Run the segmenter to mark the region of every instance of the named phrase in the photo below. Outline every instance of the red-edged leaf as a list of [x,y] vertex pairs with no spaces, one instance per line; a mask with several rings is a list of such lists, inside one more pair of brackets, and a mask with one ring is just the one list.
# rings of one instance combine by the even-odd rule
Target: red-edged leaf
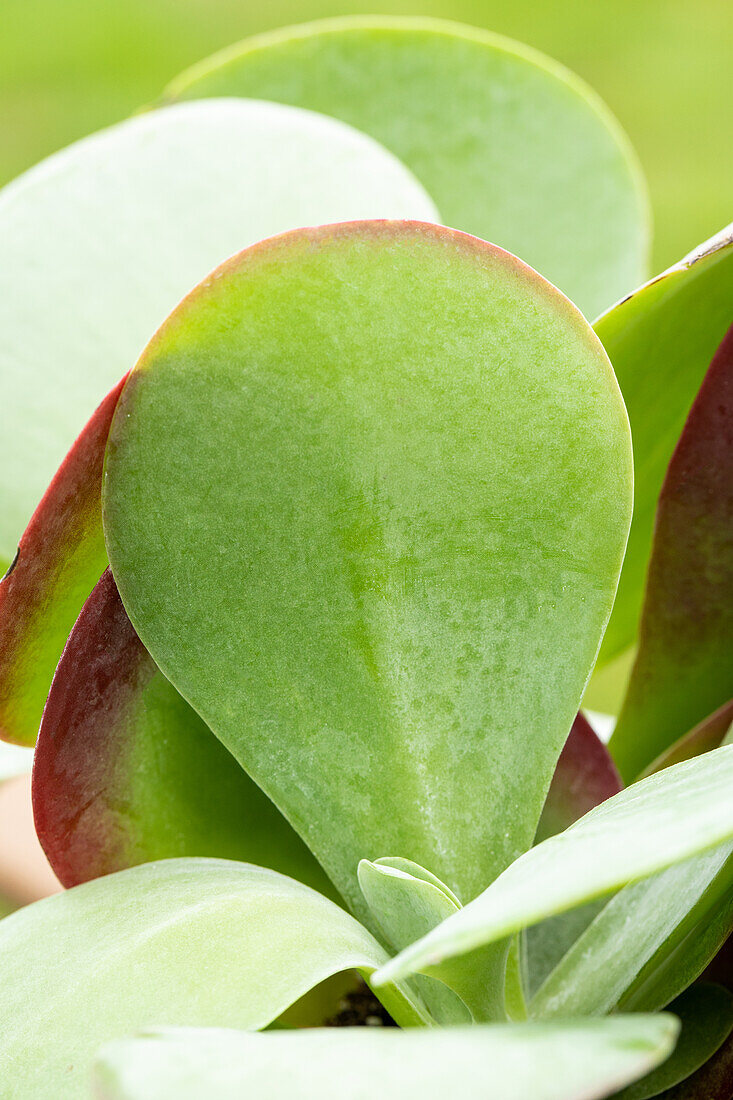
[[46,696],[64,643],[84,602],[107,564],[101,520],[101,487],[103,458],[110,424],[126,375],[103,400],[73,445],[33,515],[21,539],[14,562],[0,584],[0,738],[29,746],[35,742]]
[[628,692],[611,743],[611,750],[624,778],[630,780],[673,743],[733,696],[733,445],[733,331],[731,327],[711,363],[672,458],[660,496],[641,627],[639,650],[631,676]]
[[158,670],[132,628],[108,569],[89,597],[71,633],[52,684],[37,743],[33,776],[33,798],[37,832],[50,862],[63,885],[69,886],[136,864],[174,856],[215,856],[239,859],[272,867],[333,894],[333,889],[308,850],[273,805]]
[[578,713],[557,764],[538,829],[537,842],[564,830],[597,805],[619,792],[623,786],[617,769],[607,748],[599,738],[585,717]]

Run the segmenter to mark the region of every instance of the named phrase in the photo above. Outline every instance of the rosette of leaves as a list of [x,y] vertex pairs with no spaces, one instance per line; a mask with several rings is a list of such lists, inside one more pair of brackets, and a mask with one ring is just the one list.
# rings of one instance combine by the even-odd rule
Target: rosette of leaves
[[[733,247],[725,234],[603,314],[593,328],[555,282],[591,316],[641,279],[646,240],[637,172],[615,124],[577,82],[538,56],[450,24],[345,20],[255,40],[176,82],[166,99],[218,96],[213,102],[168,105],[68,151],[9,188],[0,208],[0,237],[11,244],[1,361],[10,372],[8,419],[22,464],[5,468],[7,538],[69,442],[70,449],[31,518],[0,590],[0,715],[5,739],[36,746],[33,782],[36,829],[65,890],[0,922],[4,986],[0,1050],[3,1086],[11,1097],[157,1098],[443,1096],[585,1100],[610,1096],[730,1100],[733,1011],[724,947],[733,923],[731,685],[732,495]],[[636,652],[610,753],[578,710],[606,633],[604,660]],[[104,398],[84,427],[88,399]]]

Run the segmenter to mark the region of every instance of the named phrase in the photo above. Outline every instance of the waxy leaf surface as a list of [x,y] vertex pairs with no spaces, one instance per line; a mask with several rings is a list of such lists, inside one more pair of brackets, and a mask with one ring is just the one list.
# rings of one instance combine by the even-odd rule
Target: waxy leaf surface
[[287,29],[248,40],[183,74],[168,90],[168,98],[238,95],[293,104],[337,117],[378,139],[413,171],[436,202],[446,224],[499,244],[532,265],[570,297],[591,319],[646,277],[648,222],[644,185],[628,141],[604,105],[586,86],[556,63],[513,42],[459,24],[422,19],[380,17],[333,20]]
[[659,494],[673,453],[689,411],[715,353],[733,319],[733,226],[728,228],[600,317],[594,326],[611,358],[629,415],[634,443],[635,481],[634,516],[619,591],[599,659],[606,663],[636,643]]
[[660,495],[639,636],[639,647],[624,703],[611,741],[612,751],[624,775],[631,779],[708,715],[729,701],[733,693],[733,330],[731,326],[710,365],[671,460]]
[[75,144],[30,171],[0,192],[0,374],[4,384],[0,409],[0,560],[11,561],[18,539],[50,479],[92,409],[137,358],[148,339],[181,297],[225,257],[264,237],[299,226],[364,217],[418,217],[436,221],[435,207],[406,168],[373,140],[332,119],[273,104],[236,101],[181,105],[135,118]]
[[[0,1008],[0,1060],[4,1083],[12,1082],[12,1100],[77,1100],[88,1081],[93,1056],[102,1043],[145,1027],[174,1026],[263,1028],[327,976],[356,967],[367,977],[387,956],[366,930],[340,908],[307,887],[270,870],[225,860],[181,859],[147,864],[87,883],[26,908],[0,922],[0,954],[3,960],[3,993]],[[421,1016],[396,988],[383,1001],[402,1025],[421,1022]]]
[[0,582],[0,738],[31,746],[35,743],[49,687],[69,633],[84,602],[104,569],[107,561],[101,518],[102,466],[111,419],[126,378],[122,379],[102,401],[66,456],[22,535],[13,565]]
[[37,743],[33,777],[34,810],[37,834],[58,877],[66,887],[140,863],[177,856],[214,856],[245,860],[291,875],[326,893],[334,893],[324,873],[276,808],[157,669],[129,622],[110,572],[106,571],[87,601],[70,636],[52,684]]
[[460,1097],[495,1100],[599,1100],[662,1061],[672,1051],[678,1024],[670,1015],[640,1016],[554,1025],[522,1024],[405,1032],[363,1028],[278,1032],[256,1035],[223,1030],[171,1030],[113,1043],[105,1048],[97,1064],[95,1079],[100,1100],[201,1100],[238,1100],[245,1095],[267,1100],[340,1100],[348,1081],[348,1096],[356,1100],[420,1098],[426,1100]]
[[502,938],[526,926],[658,872],[733,839],[733,800],[730,795],[733,778],[733,744],[677,765],[641,781],[600,805],[563,833],[544,841],[520,857],[485,892],[389,963],[377,977],[377,981],[407,975],[447,958]]
[[531,843],[556,761],[572,723],[611,606],[629,523],[631,462],[627,420],[610,366],[592,331],[570,303],[520,261],[476,238],[428,224],[369,222],[295,232],[248,249],[198,287],[160,330],[131,376],[109,435],[103,515],[112,570],[134,627],[158,666],[299,831],[355,912],[366,912],[355,874],[359,860],[396,852],[428,868],[464,900],[473,897]]

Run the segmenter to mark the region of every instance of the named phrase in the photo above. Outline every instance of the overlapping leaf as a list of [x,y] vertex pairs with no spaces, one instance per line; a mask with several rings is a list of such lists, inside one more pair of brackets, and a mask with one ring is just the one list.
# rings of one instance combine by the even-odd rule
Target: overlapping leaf
[[291,821],[357,913],[365,910],[356,879],[357,861],[395,851],[428,867],[463,898],[471,898],[532,841],[557,757],[572,723],[611,604],[629,522],[631,460],[626,418],[610,367],[593,333],[565,298],[513,257],[471,237],[425,224],[371,222],[289,234],[244,252],[193,293],[157,335],[131,377],[113,425],[107,454],[104,518],[112,568],[132,624],[160,668]]
[[[0,1009],[0,1067],[15,1096],[77,1100],[88,1081],[93,1055],[102,1043],[143,1027],[160,1026],[235,1026],[248,1029],[263,1028],[304,993],[332,974],[355,967],[367,976],[387,957],[378,943],[349,915],[314,891],[272,871],[225,860],[183,859],[152,863],[101,878],[30,906],[0,922],[0,951],[3,961],[3,994]],[[423,1022],[422,1011],[396,989],[381,996],[391,1013],[403,1026]]]
[[39,735],[33,777],[35,820],[39,838],[56,873],[66,887],[140,863],[176,856],[216,856],[250,861],[290,875],[330,895],[334,889],[303,843],[264,794],[157,669],[131,627],[110,572],[106,571],[90,596],[70,636],[52,684]]
[[423,970],[442,960],[501,939],[537,921],[582,904],[622,886],[654,874],[733,839],[733,802],[729,796],[733,781],[733,746],[724,746],[700,757],[676,765],[637,783],[596,808],[563,833],[544,841],[518,859],[485,892],[387,965],[376,978],[381,981]]
[[648,222],[643,181],[627,140],[606,108],[588,88],[557,64],[517,44],[460,24],[422,19],[377,17],[325,21],[252,38],[183,74],[168,90],[168,99],[239,95],[293,104],[339,118],[369,134],[395,153],[415,174],[435,200],[446,224],[496,243],[524,259],[564,291],[591,318],[646,278]]
[[[94,406],[133,363],[156,328],[186,292],[227,256],[265,236],[302,225],[363,217],[439,217],[431,201],[406,169],[372,140],[331,119],[274,104],[229,101],[182,105],[139,117],[81,141],[39,165],[0,193],[0,367],[4,397],[0,407],[0,561],[10,562],[21,533],[57,467]],[[51,676],[72,623],[106,564],[99,518],[97,453],[103,418],[111,412],[111,393],[70,453],[22,541],[19,561],[0,591],[0,737],[33,744]]]
[[440,1032],[400,1033],[363,1029],[278,1033],[255,1036],[225,1030],[160,1032],[109,1045],[99,1059],[96,1075],[97,1094],[104,1100],[198,1100],[204,1093],[211,1100],[237,1100],[245,1094],[263,1100],[336,1100],[343,1095],[346,1081],[352,1100],[371,1100],[375,1095],[391,1100],[420,1096],[424,1100],[478,1095],[487,1100],[599,1100],[660,1062],[669,1054],[677,1033],[676,1021],[670,1016],[639,1016],[600,1021],[574,1022],[564,1026],[528,1024],[446,1029]]
[[617,598],[600,655],[601,664],[621,654],[636,643],[658,499],[669,463],[689,411],[716,350],[731,323],[731,303],[733,299],[733,227],[729,227],[668,270],[620,302],[594,323],[613,364],[630,418],[635,455],[635,496],[634,517]]
[[50,683],[67,637],[83,603],[100,576],[107,560],[101,521],[101,489],[104,452],[112,416],[124,382],[124,377],[103,400],[77,439],[51,483],[21,539],[13,565],[0,584],[0,737],[29,746],[34,745]]
[[640,631],[639,646],[627,693],[611,742],[612,751],[624,775],[632,778],[707,716],[728,702],[733,694],[733,394],[733,330],[732,326],[708,369],[670,463],[659,500]]

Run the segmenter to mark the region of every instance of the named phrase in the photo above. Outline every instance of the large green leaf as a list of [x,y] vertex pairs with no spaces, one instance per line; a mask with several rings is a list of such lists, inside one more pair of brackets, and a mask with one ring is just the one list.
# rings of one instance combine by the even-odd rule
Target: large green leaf
[[[149,1026],[235,1026],[248,1029],[262,1028],[325,977],[355,967],[367,977],[386,957],[384,950],[351,916],[316,892],[273,871],[225,860],[181,859],[148,864],[101,878],[27,907],[0,922],[0,954],[4,974],[0,1010],[0,1063],[4,1090],[10,1082],[12,1100],[77,1100],[88,1076],[93,1054],[103,1042]],[[383,999],[390,1012],[403,1024],[422,1022],[419,1014],[396,988]]]
[[733,745],[721,747],[691,761],[683,762],[641,781],[598,806],[563,833],[552,837],[525,853],[478,897],[388,964],[374,980],[389,980],[422,970],[442,960],[503,938],[526,926],[658,872],[733,839]]
[[194,292],[159,332],[131,376],[113,422],[106,462],[104,521],[113,572],[132,624],[159,667],[290,820],[356,912],[367,913],[355,876],[358,861],[393,852],[426,866],[463,899],[473,897],[531,843],[557,758],[570,729],[612,602],[629,522],[631,463],[627,418],[608,362],[591,329],[567,299],[514,257],[474,238],[428,224],[367,222],[292,233],[243,252]]
[[733,226],[626,298],[596,321],[595,327],[613,363],[630,418],[635,454],[635,497],[634,516],[619,591],[599,658],[603,662],[623,653],[636,642],[658,498],[669,462],[689,411],[714,354],[731,322],[733,295]]
[[213,267],[235,251],[266,236],[303,225],[363,217],[436,217],[434,206],[405,167],[372,140],[331,119],[272,104],[232,102],[182,105],[127,121],[55,155],[4,189],[0,196],[0,366],[4,397],[0,409],[0,559],[11,560],[19,536],[44,490],[91,409],[132,364],[156,328],[182,296]]
[[646,277],[648,221],[643,181],[626,137],[599,98],[560,65],[520,45],[454,22],[383,17],[328,20],[250,39],[186,72],[168,88],[168,98],[241,95],[308,107],[343,120],[374,137],[404,161],[435,200],[446,224],[497,243],[524,259],[564,291],[591,318]]
[[[639,648],[630,677],[628,690],[610,743],[614,756],[627,779],[640,772],[681,737],[733,696],[733,329],[732,325],[711,362],[669,465],[659,499],[639,637]],[[733,293],[729,307],[733,317]]]
[[666,1059],[675,1042],[678,1024],[670,1015],[640,1016],[598,1021],[573,1022],[565,1025],[515,1024],[404,1033],[373,1029],[321,1030],[254,1035],[214,1029],[160,1032],[108,1045],[97,1062],[95,1080],[100,1100],[196,1100],[239,1100],[244,1096],[267,1100],[337,1100],[346,1094],[355,1100],[420,1098],[424,1100],[478,1097],[491,1100],[597,1100]]
[[324,893],[334,893],[331,884],[304,844],[273,805],[155,666],[131,627],[110,573],[106,571],[86,602],[65,646],[47,701],[36,748],[33,781],[34,817],[39,838],[58,877],[66,887],[140,863],[177,856],[214,856],[244,860],[269,867],[303,881]]

